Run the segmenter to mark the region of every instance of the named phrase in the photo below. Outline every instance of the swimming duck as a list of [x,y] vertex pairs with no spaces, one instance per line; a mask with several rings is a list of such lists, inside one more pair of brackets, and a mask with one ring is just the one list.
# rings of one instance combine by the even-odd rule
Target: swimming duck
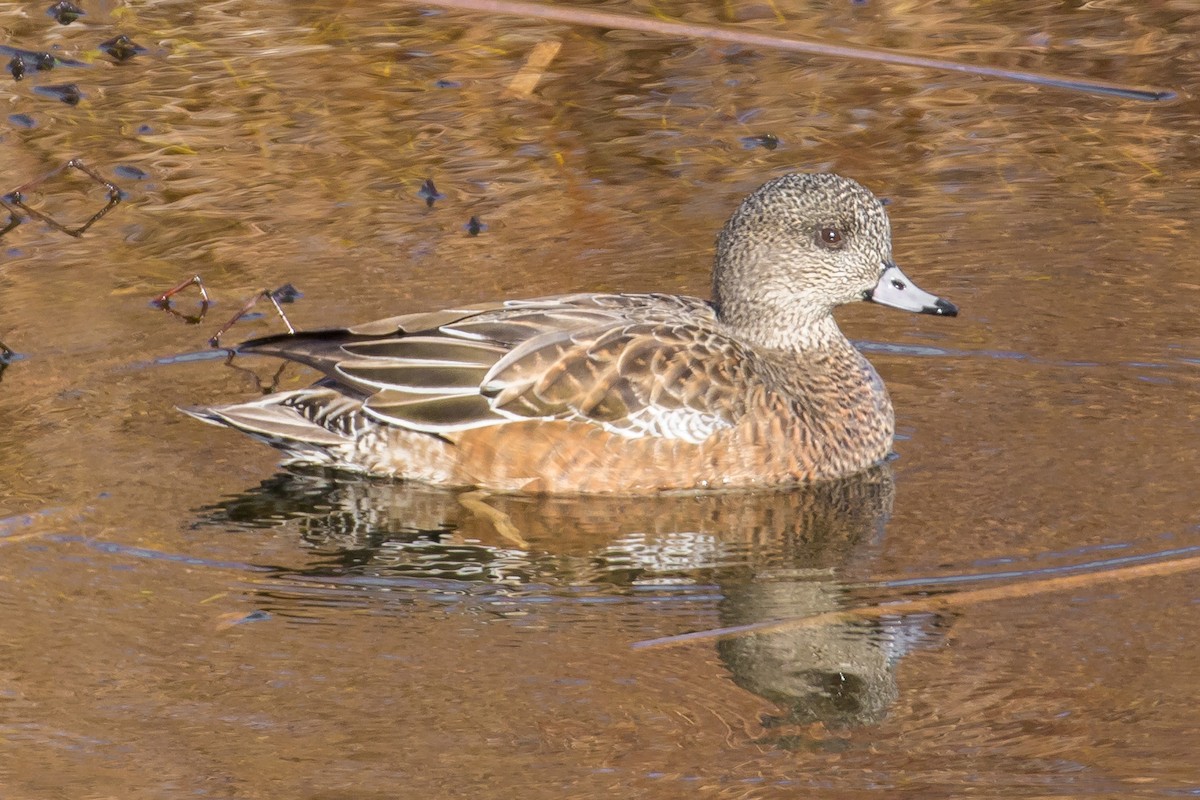
[[310,387],[231,405],[184,409],[204,421],[241,430],[285,452],[287,463],[319,465],[373,475],[506,492],[557,493],[621,493],[766,486],[840,478],[865,469],[889,456],[893,442],[894,411],[881,377],[836,325],[832,310],[841,304],[870,301],[917,313],[955,317],[956,306],[915,286],[893,261],[889,221],[881,201],[854,180],[831,174],[790,174],[769,181],[743,200],[717,237],[711,301],[667,294],[577,294],[486,303],[394,317],[347,328],[269,336],[244,342],[235,352],[273,356],[307,365],[325,376]]

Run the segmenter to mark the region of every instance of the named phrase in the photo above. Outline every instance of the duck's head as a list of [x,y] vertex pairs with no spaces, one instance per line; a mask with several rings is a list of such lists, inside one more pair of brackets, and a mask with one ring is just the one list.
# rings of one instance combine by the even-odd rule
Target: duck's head
[[836,329],[831,312],[837,305],[866,300],[918,313],[956,316],[956,306],[915,286],[892,260],[890,223],[881,201],[857,182],[832,174],[790,174],[771,180],[746,198],[728,221],[718,237],[714,274],[713,303],[721,320],[758,343],[769,347],[802,347],[817,343]]

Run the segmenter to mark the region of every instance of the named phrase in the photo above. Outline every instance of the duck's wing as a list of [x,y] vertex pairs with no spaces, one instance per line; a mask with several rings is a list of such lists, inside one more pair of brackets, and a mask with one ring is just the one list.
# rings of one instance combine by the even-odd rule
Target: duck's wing
[[270,337],[246,343],[238,351],[269,354],[309,364],[350,394],[362,397],[364,411],[379,421],[452,438],[457,431],[529,419],[586,421],[627,436],[653,435],[699,442],[716,430],[733,426],[744,412],[747,371],[753,368],[751,353],[719,332],[712,309],[701,300],[660,295],[578,295],[537,300],[515,301],[392,318],[345,330]]
[[606,324],[579,329],[566,334],[547,334],[525,341],[494,365],[480,387],[496,411],[515,417],[586,421],[629,437],[656,436],[699,443],[716,431],[734,426],[745,413],[750,372],[754,369],[754,358],[744,347],[721,333],[709,307],[678,308],[674,305],[678,298],[654,297],[655,306],[641,313],[620,313]]

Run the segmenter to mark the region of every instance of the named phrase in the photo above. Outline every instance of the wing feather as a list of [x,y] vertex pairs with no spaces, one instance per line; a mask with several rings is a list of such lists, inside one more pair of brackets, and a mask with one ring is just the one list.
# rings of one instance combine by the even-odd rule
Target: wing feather
[[413,396],[398,392],[384,391],[367,399],[363,406],[365,413],[380,421],[415,430],[443,434],[503,423],[510,419],[496,413],[487,399],[479,394]]
[[364,399],[363,411],[381,422],[451,437],[458,431],[524,419],[585,421],[626,436],[659,436],[696,442],[737,423],[746,409],[747,370],[756,370],[754,353],[723,334],[710,306],[702,300],[661,295],[576,295],[499,303],[394,317],[344,330],[274,337],[247,343],[246,351],[267,353],[310,364],[325,373],[327,385],[342,385]]

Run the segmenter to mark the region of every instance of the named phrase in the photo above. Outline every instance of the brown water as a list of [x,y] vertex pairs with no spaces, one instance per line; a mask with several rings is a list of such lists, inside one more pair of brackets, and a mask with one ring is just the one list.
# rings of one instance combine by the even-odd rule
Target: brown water
[[[1200,106],[1200,7],[1194,2],[841,2],[804,6],[682,3],[631,8],[696,21],[729,21],[974,61],[1173,87],[1181,100],[1152,105],[940,74],[377,3],[102,3],[63,28],[37,2],[0,5],[4,44],[90,63],[3,80],[8,104],[0,126],[0,190],[8,191],[78,156],[122,187],[127,199],[78,240],[31,220],[0,238],[0,339],[19,354],[0,381],[0,792],[11,798],[734,797],[1170,797],[1200,794],[1200,594],[1194,572],[1035,592],[1025,582],[1085,567],[1100,579],[1144,558],[1193,556],[1200,547],[1200,322]],[[524,541],[450,493],[281,470],[268,447],[185,419],[174,407],[251,397],[255,381],[209,356],[204,340],[253,291],[292,282],[304,295],[288,312],[301,328],[344,324],[454,303],[582,290],[707,291],[712,236],[743,193],[789,169],[836,169],[890,198],[898,260],[920,285],[961,305],[957,320],[857,306],[839,315],[889,384],[898,413],[897,459],[879,473],[810,491],[599,501],[493,498]],[[678,633],[1010,583],[1009,599],[645,651],[633,643]],[[70,171],[27,193],[28,202],[76,225],[106,201],[101,189]],[[150,297],[198,272],[217,303],[198,327],[151,307]],[[532,98],[502,94],[537,42],[563,43]],[[149,50],[119,66],[95,48],[121,32]],[[232,340],[280,329],[266,314],[237,326]],[[67,82],[83,94],[75,107],[34,90]],[[429,177],[446,196],[429,209],[417,193]],[[774,134],[778,148],[746,147],[742,137]],[[474,214],[489,227],[476,237],[463,229]],[[310,377],[291,370],[281,385],[302,386]],[[246,362],[268,381],[274,365]]]

